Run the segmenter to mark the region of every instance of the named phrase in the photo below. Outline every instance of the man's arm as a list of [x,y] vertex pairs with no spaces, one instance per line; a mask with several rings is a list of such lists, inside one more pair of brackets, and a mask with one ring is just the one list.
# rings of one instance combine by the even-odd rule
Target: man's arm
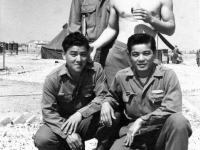
[[47,77],[44,84],[43,91],[43,95],[41,104],[42,110],[43,119],[46,124],[50,127],[53,132],[65,139],[68,136],[61,131],[61,127],[63,124],[65,120],[65,119],[61,117],[57,111],[57,106],[56,95],[55,86],[53,82]]
[[68,24],[68,33],[77,32],[75,31],[81,32],[81,24],[82,20],[81,11],[82,0],[72,0],[71,6],[69,19]]
[[95,42],[90,45],[92,48],[93,46],[93,50],[91,54],[91,56],[93,59],[96,53],[96,50],[106,45],[114,39],[118,32],[118,15],[115,9],[114,4],[115,0],[110,0],[110,14],[107,28],[103,31],[101,35]]
[[96,70],[96,74],[92,77],[94,77],[94,82],[95,86],[94,90],[95,98],[86,106],[77,111],[81,113],[83,117],[87,117],[98,111],[100,111],[101,107],[102,104],[105,96],[108,92],[108,90],[106,82],[106,76],[104,71],[102,67],[100,66],[102,65],[98,65]]
[[157,18],[153,18],[150,23],[158,32],[168,35],[172,35],[174,33],[175,29],[175,20],[173,10],[173,4],[172,0],[161,0],[162,3],[161,8],[161,12],[160,10],[161,14],[160,13],[161,17],[161,20],[163,21],[158,20]]
[[137,16],[138,20],[142,20],[147,23],[151,24],[151,26],[155,28],[158,32],[168,35],[172,35],[174,33],[175,29],[175,20],[173,10],[173,4],[172,0],[161,0],[160,12],[161,13],[156,15],[158,16],[152,16],[148,10],[142,8],[134,10],[133,13],[134,16]]
[[180,85],[177,77],[174,71],[173,70],[169,70],[165,73],[164,77],[164,81],[163,82],[165,91],[164,92],[164,96],[162,100],[161,106],[157,109],[151,113],[143,116],[141,118],[146,122],[143,124],[147,125],[150,125],[163,124],[170,115],[177,112],[181,112],[182,110],[182,94]]

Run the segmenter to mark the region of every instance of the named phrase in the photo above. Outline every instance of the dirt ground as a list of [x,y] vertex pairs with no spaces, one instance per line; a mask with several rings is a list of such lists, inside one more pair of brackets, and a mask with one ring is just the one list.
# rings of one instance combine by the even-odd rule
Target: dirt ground
[[[28,53],[22,52],[18,55],[14,55],[6,54],[6,69],[0,71],[0,119],[7,116],[13,119],[20,115],[24,115],[26,119],[35,114],[39,121],[41,117],[41,112],[40,103],[42,96],[42,89],[45,77],[49,72],[63,63],[64,63],[64,60],[45,59],[41,59],[39,52]],[[162,64],[168,67],[174,69],[180,81],[183,93],[183,98],[186,103],[183,107],[183,112],[186,117],[191,123],[194,132],[190,139],[189,150],[197,150],[200,145],[200,130],[197,128],[200,124],[200,115],[196,112],[200,111],[200,67],[197,67],[195,60],[195,55],[185,55],[183,63],[178,65],[172,64]],[[191,104],[190,109],[185,105],[189,103]],[[0,64],[2,64],[2,59],[0,59]],[[192,111],[193,107],[194,109],[199,111]],[[2,127],[0,127],[1,132]],[[0,150],[2,149],[0,145]],[[1,145],[1,139],[0,144]]]

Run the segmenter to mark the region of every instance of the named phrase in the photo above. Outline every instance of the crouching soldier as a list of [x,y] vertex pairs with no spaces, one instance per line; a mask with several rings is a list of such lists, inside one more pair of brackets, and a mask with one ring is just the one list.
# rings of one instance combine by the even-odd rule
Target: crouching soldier
[[[46,78],[43,89],[43,96],[41,104],[44,124],[40,127],[35,136],[33,137],[35,145],[39,150],[52,150],[63,149],[67,150],[72,149],[83,149],[84,145],[84,141],[94,138],[101,139],[100,143],[110,137],[106,136],[110,133],[105,130],[101,130],[107,132],[100,134],[99,127],[99,122],[101,106],[103,100],[108,91],[105,83],[106,79],[104,72],[100,64],[96,63],[88,63],[89,55],[89,44],[87,40],[81,33],[76,32],[74,33],[70,33],[64,40],[62,44],[64,50],[63,55],[66,60],[66,63],[51,72]],[[111,127],[108,131],[112,131]]]
[[182,108],[182,97],[181,88],[177,76],[173,70],[163,66],[154,64],[156,48],[155,39],[151,36],[147,34],[135,34],[129,38],[127,46],[132,63],[131,67],[121,70],[117,73],[113,82],[110,88],[110,95],[107,96],[102,106],[101,115],[101,119],[104,124],[108,124],[112,122],[113,109],[120,107],[124,107],[124,117],[123,125],[119,132],[120,138],[115,141],[110,150],[134,150],[138,149],[147,150],[188,150],[188,139],[192,133],[191,127],[187,119],[181,114]]

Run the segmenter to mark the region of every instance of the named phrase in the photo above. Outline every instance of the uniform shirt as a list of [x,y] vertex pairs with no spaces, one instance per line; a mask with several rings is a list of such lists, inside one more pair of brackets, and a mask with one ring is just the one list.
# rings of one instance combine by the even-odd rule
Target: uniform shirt
[[100,64],[96,63],[92,64],[87,64],[80,76],[79,80],[78,85],[74,82],[69,73],[68,69],[63,65],[51,72],[46,78],[43,89],[43,96],[41,105],[42,107],[42,111],[44,123],[45,123],[51,128],[53,132],[59,135],[64,138],[66,138],[66,136],[60,129],[63,124],[66,120],[68,118],[77,111],[81,113],[83,117],[87,117],[100,110],[101,108],[101,104],[105,95],[107,94],[108,90],[105,82],[106,78],[103,70]]
[[81,32],[82,28],[82,16],[83,14],[86,15],[86,38],[91,42],[95,41],[101,34],[106,27],[107,27],[109,16],[109,0],[72,0],[72,1],[69,20],[68,24],[68,31],[69,33],[78,31]]
[[[128,119],[134,121],[140,117],[145,121],[144,125],[154,125],[163,124],[169,115],[176,112],[180,112],[182,109],[182,95],[180,85],[177,76],[173,70],[166,67],[154,64],[154,66],[150,77],[146,85],[142,86],[139,81],[135,70],[131,67],[121,70],[117,73],[113,82],[110,88],[110,94],[107,95],[105,101],[109,102],[113,107],[124,107],[124,112]],[[155,90],[161,90],[164,92],[157,94],[153,95],[151,91]]]

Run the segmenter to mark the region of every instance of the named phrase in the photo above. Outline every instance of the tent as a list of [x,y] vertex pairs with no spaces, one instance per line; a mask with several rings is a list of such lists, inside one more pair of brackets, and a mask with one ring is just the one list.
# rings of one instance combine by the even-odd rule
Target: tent
[[63,49],[62,47],[62,43],[64,39],[67,35],[67,28],[68,24],[66,23],[63,27],[63,29],[49,44],[41,47],[41,58],[46,59],[63,59],[62,54]]

